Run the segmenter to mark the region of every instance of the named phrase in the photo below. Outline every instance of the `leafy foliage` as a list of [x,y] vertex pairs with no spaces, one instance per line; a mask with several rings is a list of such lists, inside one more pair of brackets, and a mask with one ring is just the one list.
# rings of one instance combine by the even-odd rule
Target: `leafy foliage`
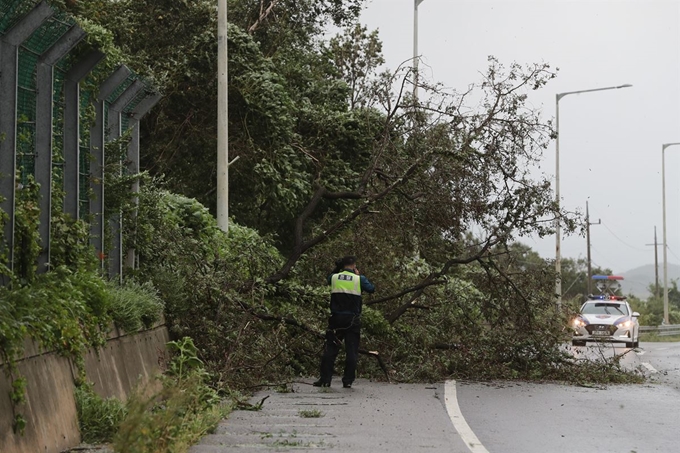
[[37,276],[31,285],[11,288],[0,287],[0,297],[2,309],[0,313],[0,343],[3,355],[12,360],[20,351],[24,336],[29,334],[47,348],[76,356],[85,351],[89,346],[102,344],[105,340],[105,333],[111,320],[108,309],[110,302],[103,280],[94,274],[74,272],[64,267],[59,267],[51,272]]
[[21,282],[27,283],[32,281],[36,273],[38,256],[41,250],[40,245],[40,238],[38,229],[40,212],[38,204],[39,192],[39,186],[30,174],[27,178],[27,184],[20,187],[16,194],[15,219],[15,228],[14,237],[15,245],[13,262],[14,260],[14,276]]
[[[628,298],[632,308],[640,313],[639,321],[641,325],[652,326],[658,326],[662,324],[664,319],[664,300],[663,295],[649,297],[646,301],[633,297]],[[668,290],[668,314],[670,324],[680,324],[680,292],[677,285],[677,280],[672,280]],[[650,285],[650,294],[654,293],[653,285]]]
[[140,453],[151,452],[185,452],[196,440],[216,426],[217,422],[230,410],[230,406],[222,403],[216,391],[207,385],[208,376],[196,354],[196,349],[189,337],[167,344],[173,353],[168,375],[157,377],[160,381],[160,390],[153,384],[138,388],[126,403],[113,398],[103,399],[94,392],[92,384],[80,384],[76,390],[76,404],[80,429],[83,441],[90,443],[113,443],[116,451]]
[[108,398],[104,399],[95,393],[91,384],[84,383],[75,388],[76,407],[78,414],[78,420],[82,441],[86,443],[104,443],[111,442],[127,412],[125,404],[116,398]]
[[116,451],[121,453],[184,452],[199,439],[215,427],[230,408],[222,404],[217,392],[207,385],[207,374],[195,355],[196,349],[189,338],[169,345],[177,352],[170,366],[170,370],[183,370],[180,374],[162,378],[162,390],[149,396],[141,389],[130,398],[127,404],[128,412],[113,440],[113,444]]
[[[518,243],[525,235],[552,235],[555,216],[562,218],[566,231],[576,230],[577,218],[556,209],[548,179],[534,179],[529,172],[555,135],[551,124],[529,103],[530,92],[541,89],[557,75],[547,64],[505,65],[492,57],[480,81],[459,92],[420,78],[422,98],[413,99],[409,66],[378,74],[383,61],[378,35],[355,23],[363,1],[237,0],[229,1],[229,153],[240,160],[230,168],[230,212],[233,216],[228,236],[218,230],[210,214],[215,202],[215,20],[213,3],[158,0],[108,2],[84,1],[78,13],[112,30],[116,43],[133,57],[130,64],[153,72],[167,96],[144,121],[144,164],[153,176],[164,175],[162,190],[156,180],[145,182],[136,219],[126,218],[128,244],[138,250],[140,266],[134,278],[152,281],[166,303],[166,315],[174,337],[192,336],[200,358],[221,386],[238,388],[316,372],[327,308],[325,276],[336,256],[355,253],[380,292],[366,300],[363,343],[384,361],[367,363],[365,373],[376,376],[386,362],[399,380],[437,379],[447,375],[543,379],[569,378],[577,364],[560,349],[569,308],[557,315],[552,304],[555,274],[550,264]],[[583,264],[565,262],[564,280],[577,278]],[[344,28],[341,34],[328,40],[321,33],[330,22]]]
[[158,295],[156,290],[150,282],[139,284],[132,280],[126,280],[123,285],[109,284],[110,304],[110,309],[114,323],[126,332],[135,332],[144,328],[149,328],[162,317],[164,304]]
[[[587,283],[588,279],[587,266],[587,260],[582,258],[578,259],[572,259],[568,258],[562,260],[562,283],[564,295],[563,299],[574,299],[577,305],[579,305],[586,300],[589,292]],[[611,275],[614,273],[609,269],[603,269],[596,266],[591,269],[591,275]],[[599,292],[591,280],[591,288],[590,293],[597,293]]]
[[[535,179],[530,172],[554,136],[552,125],[529,101],[530,92],[544,88],[556,75],[548,64],[504,64],[491,56],[480,81],[458,92],[420,78],[421,98],[411,96],[413,76],[408,66],[377,74],[383,62],[379,37],[356,23],[362,0],[230,0],[229,53],[229,154],[242,158],[230,169],[232,221],[228,235],[220,231],[209,211],[215,206],[215,95],[216,49],[214,3],[209,1],[133,0],[83,0],[68,6],[100,35],[97,41],[121,48],[135,71],[152,73],[166,97],[143,121],[144,165],[155,179],[144,178],[136,215],[125,177],[109,181],[108,210],[123,209],[126,244],[138,252],[140,267],[130,271],[136,282],[152,282],[164,304],[173,338],[192,337],[192,342],[173,343],[186,359],[170,371],[180,379],[165,383],[163,393],[155,398],[135,397],[118,439],[121,451],[155,451],[169,437],[190,440],[207,426],[199,413],[212,398],[203,385],[208,375],[192,371],[205,364],[215,385],[231,390],[316,374],[327,313],[326,275],[335,257],[354,253],[379,290],[365,302],[363,344],[375,361],[363,361],[361,374],[400,380],[435,380],[450,376],[474,378],[601,380],[627,379],[616,362],[586,364],[563,352],[569,306],[560,314],[552,304],[555,275],[551,265],[517,243],[526,235],[553,235],[554,218],[560,217],[567,232],[576,230],[577,218],[557,209],[546,178]],[[104,298],[93,306],[87,327],[109,318]],[[85,265],[64,246],[59,255],[64,265]],[[331,22],[346,29],[328,42],[321,32]],[[66,350],[79,350],[85,343],[67,329]],[[63,242],[77,244],[79,225],[55,224],[70,229]],[[126,142],[124,137],[106,149],[118,161]],[[30,235],[35,223],[31,203],[26,202],[26,232]],[[93,294],[106,294],[89,273]],[[124,302],[121,323],[132,322]],[[53,282],[57,291],[73,290],[62,282]],[[31,278],[30,260],[26,260],[25,279]],[[4,318],[14,322],[13,304]],[[31,298],[19,288],[13,297]]]

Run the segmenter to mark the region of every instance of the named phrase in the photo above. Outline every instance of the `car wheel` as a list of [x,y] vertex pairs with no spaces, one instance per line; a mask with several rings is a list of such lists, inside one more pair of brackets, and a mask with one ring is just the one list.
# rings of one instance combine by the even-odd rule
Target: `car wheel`
[[572,345],[575,346],[586,346],[586,342],[585,341],[573,340],[572,341]]

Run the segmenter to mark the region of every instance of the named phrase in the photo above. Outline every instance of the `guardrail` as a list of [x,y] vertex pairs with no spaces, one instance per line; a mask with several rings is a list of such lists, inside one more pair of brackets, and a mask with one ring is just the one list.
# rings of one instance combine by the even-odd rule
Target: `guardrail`
[[658,326],[640,326],[640,333],[655,333],[659,336],[665,336],[680,335],[680,325],[662,325]]

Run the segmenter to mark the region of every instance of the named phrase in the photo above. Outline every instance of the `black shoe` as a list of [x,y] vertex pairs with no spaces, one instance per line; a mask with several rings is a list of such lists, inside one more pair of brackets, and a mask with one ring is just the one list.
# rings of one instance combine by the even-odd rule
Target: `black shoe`
[[352,384],[350,383],[343,383],[343,388],[351,388],[352,386]]
[[316,387],[330,387],[330,383],[328,382],[324,382],[320,380],[312,383],[313,386]]

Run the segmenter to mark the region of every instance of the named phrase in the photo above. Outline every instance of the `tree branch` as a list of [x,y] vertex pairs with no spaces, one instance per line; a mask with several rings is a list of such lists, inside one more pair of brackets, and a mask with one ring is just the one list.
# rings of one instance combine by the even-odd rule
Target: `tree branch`
[[[267,313],[259,312],[253,307],[249,306],[243,302],[239,302],[240,306],[247,312],[259,319],[265,321],[272,321],[281,322],[301,329],[320,339],[325,340],[325,335],[310,327],[305,325],[293,318],[274,315]],[[359,349],[359,353],[375,358],[385,375],[389,383],[390,381],[389,371],[378,351],[370,351],[363,349]]]
[[260,14],[257,20],[249,27],[248,32],[249,34],[253,34],[270,13],[279,0],[272,0],[266,10],[264,8],[264,0],[261,0],[260,5]]

